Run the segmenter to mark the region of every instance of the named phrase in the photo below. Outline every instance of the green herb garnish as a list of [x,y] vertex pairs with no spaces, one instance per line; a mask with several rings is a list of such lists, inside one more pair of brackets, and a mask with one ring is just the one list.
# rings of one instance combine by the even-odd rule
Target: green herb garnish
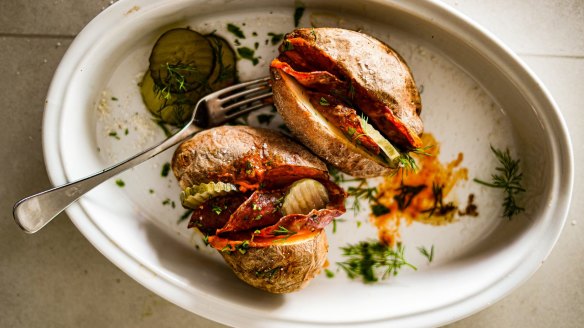
[[212,208],[212,210],[215,214],[220,215],[222,211],[222,208],[216,205],[213,205]]
[[120,138],[117,133],[116,131],[110,131],[108,135],[111,137],[116,138],[114,139],[120,140]]
[[305,6],[302,2],[298,1],[295,2],[294,21],[294,26],[297,28],[302,17],[305,10]]
[[254,50],[248,47],[240,47],[236,49],[240,57],[244,59],[250,60],[254,66],[258,64],[259,62],[259,57],[254,57],[255,52]]
[[505,195],[502,205],[503,209],[503,215],[509,219],[525,210],[524,208],[517,204],[515,197],[519,194],[526,191],[521,184],[521,180],[523,176],[519,166],[520,160],[515,160],[511,157],[508,147],[504,152],[495,148],[491,145],[491,149],[501,165],[494,169],[500,173],[491,175],[492,182],[488,182],[475,178],[474,181],[480,184],[490,187],[504,189]]
[[404,247],[399,243],[395,250],[377,241],[363,241],[356,244],[350,244],[342,248],[342,255],[348,259],[343,262],[337,262],[338,266],[345,271],[350,279],[360,278],[364,283],[371,283],[388,278],[391,276],[396,276],[401,268],[405,266],[417,270],[417,268],[405,260],[404,255]]
[[170,169],[171,168],[170,163],[166,162],[165,164],[164,162],[161,172],[161,176],[163,177],[167,177],[169,173]]
[[270,36],[270,41],[272,45],[276,45],[279,43],[280,43],[284,36],[284,34],[277,34],[270,32],[266,34],[269,36]]
[[447,215],[449,213],[457,210],[458,208],[451,202],[444,204],[443,199],[443,191],[444,185],[436,184],[438,183],[433,182],[432,189],[434,200],[434,204],[432,208],[422,211],[425,213],[429,213],[429,218],[436,213],[441,216]]
[[123,187],[125,186],[125,182],[121,179],[117,179],[115,182],[118,187]]
[[249,240],[246,240],[236,246],[235,248],[242,254],[246,254],[246,253],[250,246],[249,245]]
[[419,252],[428,259],[428,263],[431,263],[433,259],[434,255],[434,245],[432,245],[430,249],[431,250],[426,249],[424,246],[418,247]]
[[287,51],[294,50],[294,46],[292,44],[289,40],[284,40],[283,44],[282,45],[282,50],[283,52]]
[[392,198],[396,201],[398,205],[398,209],[402,211],[409,207],[414,197],[427,187],[423,184],[419,185],[406,185],[402,182],[401,186],[395,190],[400,192]]
[[374,216],[378,217],[379,216],[390,213],[390,209],[385,206],[381,204],[377,203],[372,205],[371,206],[371,210]]
[[319,104],[323,106],[328,106],[330,105],[328,101],[323,97],[321,97],[319,101]]
[[334,278],[334,274],[331,270],[327,269],[325,269],[325,274],[327,278]]
[[290,236],[296,234],[297,232],[289,230],[283,226],[280,225],[277,229],[272,232],[272,235],[277,236]]
[[229,23],[228,25],[227,23],[227,30],[233,34],[237,37],[243,39],[245,39],[245,36],[241,28],[233,24]]
[[188,209],[190,210],[186,210],[179,218],[177,222],[177,224],[185,220],[190,217],[193,211],[193,210]]

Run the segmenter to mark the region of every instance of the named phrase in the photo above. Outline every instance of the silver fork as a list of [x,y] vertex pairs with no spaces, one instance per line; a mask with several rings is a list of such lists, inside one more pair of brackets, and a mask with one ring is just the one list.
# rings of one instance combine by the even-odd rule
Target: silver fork
[[16,222],[25,232],[32,233],[37,232],[71,204],[93,188],[112,177],[151,158],[182,141],[205,129],[223,124],[244,114],[266,106],[270,101],[272,95],[269,77],[265,77],[226,88],[205,96],[197,103],[190,121],[178,132],[159,144],[148,149],[102,171],[92,175],[27,197],[17,202],[13,208],[13,215]]

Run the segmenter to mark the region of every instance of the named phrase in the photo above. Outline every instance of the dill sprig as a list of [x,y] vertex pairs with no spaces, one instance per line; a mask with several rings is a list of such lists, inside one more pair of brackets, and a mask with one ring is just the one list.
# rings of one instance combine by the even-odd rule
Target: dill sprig
[[338,266],[345,271],[350,279],[360,278],[364,283],[372,283],[397,275],[401,268],[405,266],[417,270],[417,268],[405,260],[404,255],[405,248],[400,244],[394,249],[377,241],[362,241],[357,244],[350,244],[342,248],[342,255],[348,259],[343,262],[337,262]]
[[425,246],[418,247],[418,251],[424,256],[425,256],[428,261],[428,263],[431,263],[433,261],[434,253],[434,245],[432,245],[429,251]]
[[433,207],[422,212],[426,213],[430,213],[428,217],[432,217],[437,212],[439,216],[444,216],[458,209],[456,205],[455,206],[453,202],[449,202],[444,205],[443,197],[443,193],[444,185],[439,184],[433,181],[432,190],[434,201]]
[[526,191],[521,184],[521,180],[523,176],[519,166],[520,160],[515,160],[511,157],[508,147],[504,152],[498,149],[495,149],[491,144],[490,148],[501,165],[495,168],[498,174],[492,174],[491,177],[492,181],[488,182],[475,178],[474,181],[480,184],[490,187],[504,189],[505,195],[502,205],[503,209],[503,216],[507,217],[509,220],[514,216],[526,210],[518,204],[516,200],[516,196],[521,193]]

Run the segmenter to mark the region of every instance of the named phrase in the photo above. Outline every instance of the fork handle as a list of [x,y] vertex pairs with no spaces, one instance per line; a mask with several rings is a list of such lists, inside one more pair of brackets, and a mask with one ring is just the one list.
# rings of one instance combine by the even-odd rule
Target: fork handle
[[192,124],[188,124],[187,126],[169,138],[159,144],[152,147],[102,171],[87,177],[41,192],[22,199],[15,204],[13,210],[13,215],[16,222],[26,233],[33,233],[38,231],[80,197],[98,185],[112,177],[151,158],[169,148],[202,130],[202,129]]

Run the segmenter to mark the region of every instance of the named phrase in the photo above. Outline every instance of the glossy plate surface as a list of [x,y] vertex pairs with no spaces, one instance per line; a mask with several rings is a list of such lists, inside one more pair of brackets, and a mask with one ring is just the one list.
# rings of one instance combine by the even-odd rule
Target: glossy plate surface
[[[572,191],[573,169],[572,151],[565,125],[550,95],[519,59],[481,28],[441,4],[429,1],[388,2],[372,1],[304,1],[306,8],[300,26],[334,26],[360,30],[386,41],[406,59],[421,91],[426,131],[433,134],[441,145],[440,161],[449,163],[461,152],[465,155],[462,165],[469,170],[469,180],[458,184],[451,197],[462,199],[474,192],[481,216],[438,227],[417,223],[400,228],[407,259],[419,268],[415,271],[404,269],[398,276],[374,285],[348,280],[333,264],[341,259],[339,246],[377,237],[376,229],[369,223],[367,206],[359,214],[349,210],[334,232],[328,228],[331,270],[337,274],[331,279],[322,274],[303,291],[288,295],[270,295],[238,282],[217,253],[201,244],[200,236],[186,229],[186,222],[176,223],[183,212],[178,201],[179,190],[173,176],[161,177],[161,167],[171,159],[172,150],[119,176],[126,184],[122,189],[112,180],[95,189],[67,210],[68,216],[89,241],[117,266],[152,291],[187,310],[228,325],[247,327],[290,327],[324,325],[353,326],[434,326],[457,320],[492,304],[532,275],[552,249],[564,224]],[[188,27],[206,34],[214,31],[234,43],[236,38],[225,29],[228,22],[242,27],[247,36],[240,44],[253,48],[258,42],[259,65],[241,59],[237,64],[241,81],[267,75],[268,62],[278,53],[267,33],[284,33],[293,29],[294,1],[120,1],[96,17],[76,38],[56,72],[48,95],[44,124],[44,152],[50,178],[57,185],[91,174],[165,138],[142,104],[137,84],[148,65],[149,52],[159,35],[172,27]],[[472,182],[473,177],[488,178],[496,165],[488,145],[510,149],[521,161],[524,174],[526,212],[510,221],[500,217],[501,194]],[[416,248],[435,246],[435,260],[429,264]],[[259,125],[257,113],[250,116],[250,124]],[[277,118],[270,123],[275,128],[279,123]]]

